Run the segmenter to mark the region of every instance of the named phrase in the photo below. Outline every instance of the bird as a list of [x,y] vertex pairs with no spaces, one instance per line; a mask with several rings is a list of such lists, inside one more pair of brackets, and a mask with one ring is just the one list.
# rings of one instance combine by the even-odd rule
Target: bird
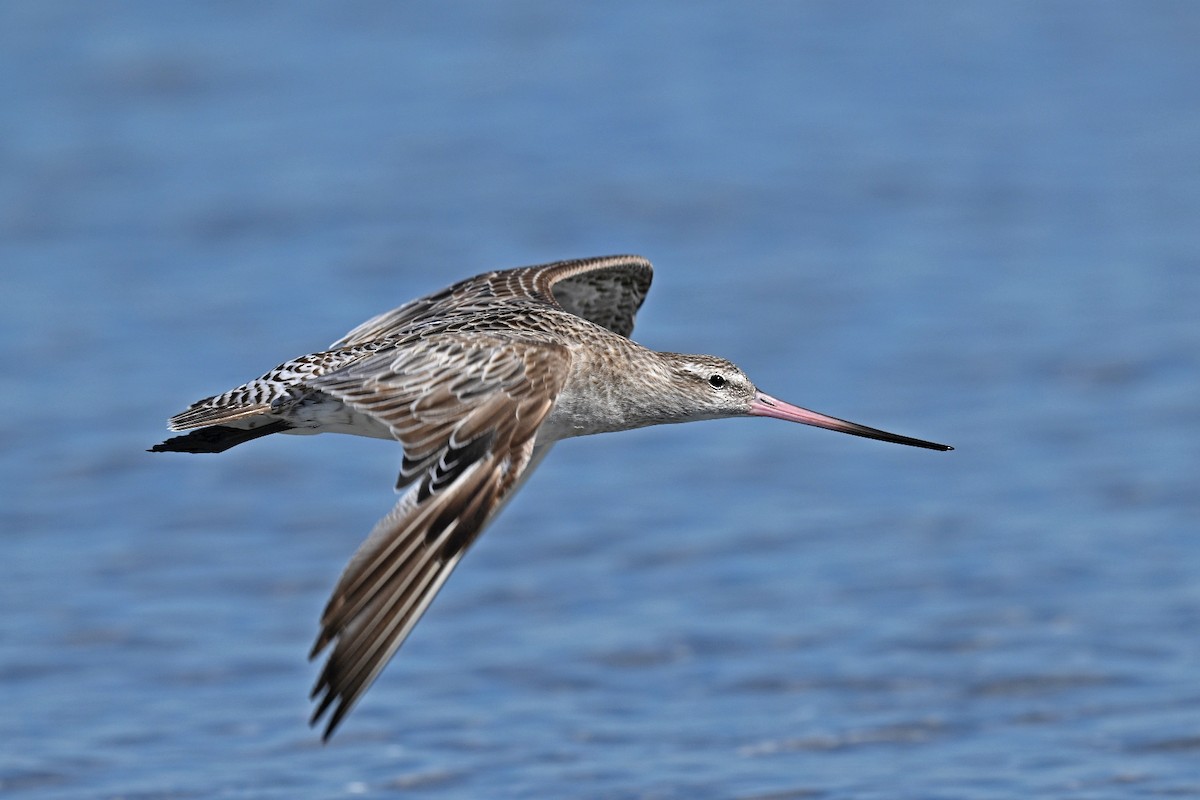
[[343,570],[324,609],[309,660],[329,651],[309,698],[315,705],[309,724],[316,727],[326,716],[322,740],[327,742],[411,632],[462,557],[558,440],[661,424],[746,416],[775,418],[883,441],[940,451],[953,447],[883,431],[795,406],[761,392],[737,365],[721,357],[653,351],[629,338],[654,274],[650,261],[636,255],[617,255],[564,261],[479,274],[365,321],[323,351],[291,359],[238,388],[197,401],[168,421],[171,431],[191,431],[149,448],[151,452],[217,453],[267,435],[333,432],[398,441],[402,448],[395,507],[377,524]]

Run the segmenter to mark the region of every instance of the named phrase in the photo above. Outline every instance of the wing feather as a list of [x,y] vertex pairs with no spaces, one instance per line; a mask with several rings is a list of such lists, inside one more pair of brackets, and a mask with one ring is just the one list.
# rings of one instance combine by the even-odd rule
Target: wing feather
[[533,462],[535,435],[565,382],[570,367],[570,351],[561,345],[457,334],[426,338],[416,347],[382,351],[310,382],[311,387],[329,394],[360,412],[372,415],[389,428],[406,449],[398,484],[408,488],[395,507],[376,527],[343,572],[326,607],[311,658],[332,645],[332,650],[314,688],[314,724],[332,709],[323,734],[327,739],[398,649],[463,554],[511,494]]
[[378,315],[359,325],[333,344],[332,348],[341,348],[416,331],[426,326],[494,310],[499,306],[529,304],[554,307],[579,316],[626,337],[632,333],[636,314],[650,287],[653,271],[649,260],[635,255],[618,255],[565,261],[486,273],[467,279],[440,291]]

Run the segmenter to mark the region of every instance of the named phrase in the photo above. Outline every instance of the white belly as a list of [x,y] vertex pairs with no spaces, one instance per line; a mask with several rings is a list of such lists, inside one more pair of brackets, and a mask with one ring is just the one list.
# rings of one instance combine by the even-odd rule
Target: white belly
[[376,418],[356,411],[342,403],[326,396],[319,396],[304,401],[291,408],[286,418],[293,427],[287,433],[301,435],[323,433],[338,433],[384,439],[395,439],[389,428]]

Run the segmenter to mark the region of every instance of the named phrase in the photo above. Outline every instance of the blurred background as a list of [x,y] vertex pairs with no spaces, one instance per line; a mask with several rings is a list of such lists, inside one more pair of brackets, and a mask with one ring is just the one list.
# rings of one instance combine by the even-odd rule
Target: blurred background
[[[1200,491],[1200,225],[1200,6],[1185,2],[678,3],[163,3],[15,2],[0,5],[0,404],[0,683],[0,794],[32,798],[411,797],[802,798],[1091,798],[1200,795]],[[722,354],[740,363],[764,391],[820,411],[958,447],[943,455],[756,419],[668,427],[563,443],[463,563],[399,655],[327,748],[305,724],[315,667],[304,660],[339,569],[390,504],[400,452],[389,443],[346,437],[273,437],[215,457],[147,454],[175,411],[330,342],[369,316],[478,271],[626,251],[651,257],[658,273],[634,338],[655,349]]]

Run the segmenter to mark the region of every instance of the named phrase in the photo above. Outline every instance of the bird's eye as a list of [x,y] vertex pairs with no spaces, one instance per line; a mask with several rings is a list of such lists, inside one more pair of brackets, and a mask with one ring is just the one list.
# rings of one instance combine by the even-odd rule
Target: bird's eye
[[713,387],[719,389],[726,385],[727,381],[724,377],[718,374],[712,374],[708,380],[709,384]]

